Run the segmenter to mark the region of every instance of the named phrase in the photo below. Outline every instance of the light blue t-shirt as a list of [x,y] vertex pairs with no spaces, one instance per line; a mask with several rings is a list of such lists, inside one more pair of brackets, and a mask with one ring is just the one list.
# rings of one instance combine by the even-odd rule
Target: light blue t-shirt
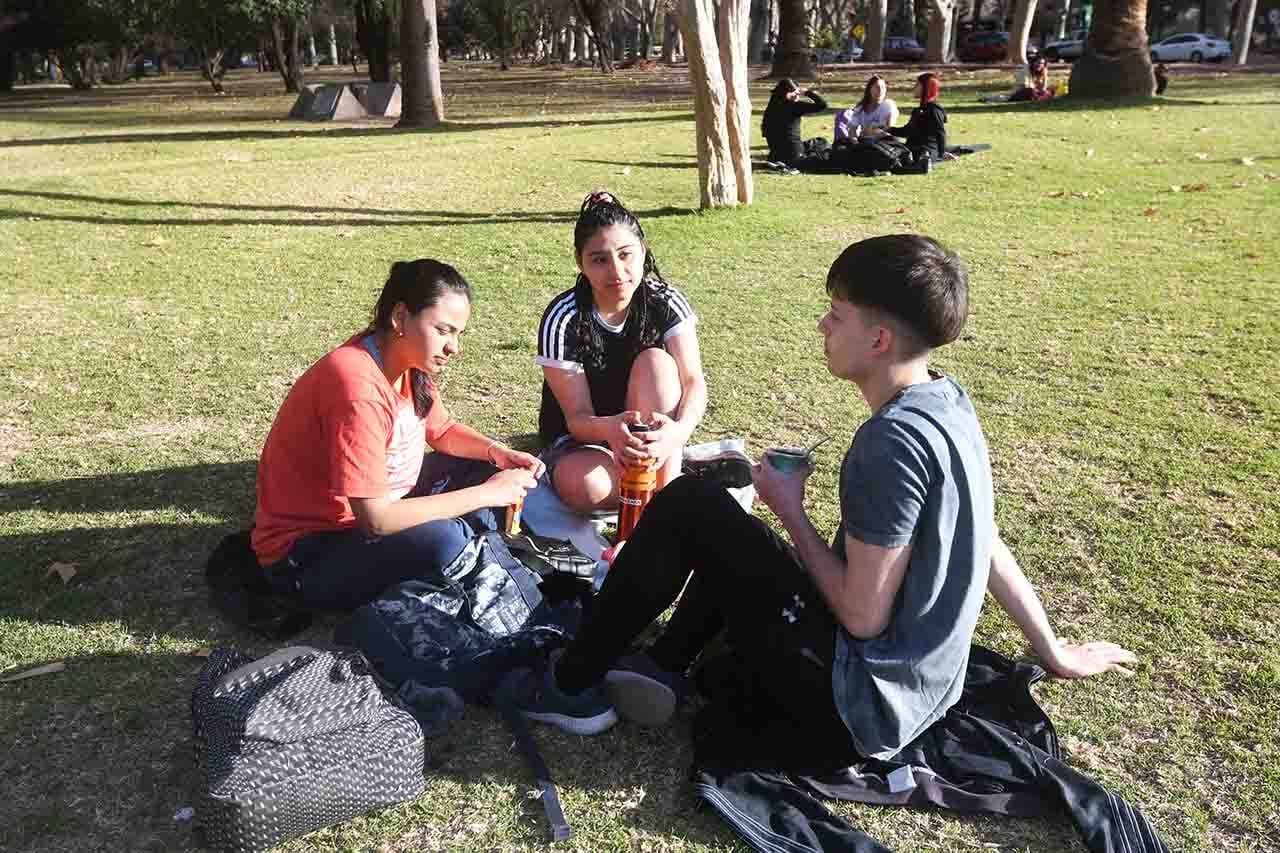
[[841,523],[833,548],[843,560],[845,532],[864,543],[885,547],[912,546],[909,562],[884,633],[862,641],[837,628],[833,684],[836,706],[863,755],[888,759],[944,714],[961,696],[971,641],[985,593],[995,535],[991,471],[985,439],[968,396],[952,379],[936,375],[932,381],[907,387],[872,416],[858,430],[842,464],[840,487]]

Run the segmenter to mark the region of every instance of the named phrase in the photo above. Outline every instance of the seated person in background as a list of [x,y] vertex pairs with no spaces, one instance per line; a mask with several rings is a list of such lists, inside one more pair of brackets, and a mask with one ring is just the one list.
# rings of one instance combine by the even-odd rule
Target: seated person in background
[[[758,731],[761,747],[783,767],[843,766],[861,758],[891,756],[943,715],[960,697],[974,630],[987,591],[1005,608],[1055,676],[1075,678],[1123,668],[1135,656],[1110,642],[1064,645],[1057,640],[1037,596],[997,532],[988,448],[971,400],[954,379],[929,369],[930,352],[959,338],[968,315],[968,274],[959,259],[932,240],[918,235],[888,235],[862,241],[846,248],[827,273],[830,308],[818,325],[827,367],[835,377],[853,384],[872,412],[853,437],[842,464],[839,485],[840,524],[829,544],[816,529],[804,508],[807,471],[783,472],[766,461],[752,469],[756,489],[790,536],[788,543],[719,488],[697,478],[682,477],[653,499],[610,570],[580,633],[540,677],[526,681],[518,705],[528,713],[576,715],[575,707],[603,681],[619,717],[647,726],[665,723],[674,713],[685,673],[706,645],[723,632],[739,673],[747,673],[770,702],[770,724]],[[678,605],[659,637],[647,650],[628,655],[632,642],[678,598]]]
[[[554,489],[564,504],[580,512],[616,509],[621,466],[627,458],[653,458],[658,465],[657,488],[680,475],[683,448],[705,413],[707,397],[693,310],[685,296],[663,280],[638,219],[611,193],[600,191],[586,196],[574,230],[574,249],[579,272],[574,286],[551,299],[539,326],[537,361],[544,373],[538,433],[546,448],[542,454]],[[644,433],[630,428],[642,422],[650,428]]]
[[931,71],[918,75],[913,94],[919,99],[919,106],[914,108],[906,125],[888,128],[888,132],[895,136],[903,137],[907,146],[912,152],[921,170],[927,172],[931,163],[955,158],[947,153],[946,138],[947,111],[936,101],[941,90],[938,76]]
[[896,124],[899,119],[899,111],[894,101],[887,98],[887,84],[881,75],[872,75],[867,81],[862,99],[858,104],[836,114],[833,145],[852,144],[863,138],[872,138],[886,133],[885,129]]
[[[366,603],[395,582],[428,576],[451,563],[476,533],[498,527],[498,515],[533,486],[544,465],[535,457],[511,449],[452,419],[433,380],[459,351],[459,338],[471,315],[471,286],[454,268],[433,259],[394,263],[376,306],[372,325],[314,363],[290,389],[267,436],[257,471],[257,504],[251,543],[270,586],[311,610],[349,610]],[[436,451],[423,457],[428,445]]]
[[1028,73],[1026,85],[1017,89],[1010,95],[1009,100],[1014,102],[1027,101],[1047,101],[1055,95],[1054,90],[1048,86],[1048,67],[1045,59],[1038,57],[1028,63]]
[[769,147],[768,162],[794,166],[805,157],[805,149],[801,135],[801,120],[804,115],[813,114],[826,110],[828,105],[824,98],[814,90],[802,88],[792,79],[784,78],[775,85],[763,115],[761,129]]

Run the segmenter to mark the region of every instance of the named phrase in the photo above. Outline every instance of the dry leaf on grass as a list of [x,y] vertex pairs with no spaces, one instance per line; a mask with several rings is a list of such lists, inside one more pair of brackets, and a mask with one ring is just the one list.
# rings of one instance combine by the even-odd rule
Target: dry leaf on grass
[[893,212],[896,214],[902,214],[906,213],[908,209],[905,207],[899,207]]
[[65,663],[59,661],[35,667],[27,670],[14,673],[0,677],[0,683],[8,683],[60,672],[66,669]]
[[1070,194],[1072,198],[1077,198],[1086,199],[1090,197],[1090,191],[1074,191]]
[[1245,254],[1244,257],[1249,260],[1258,261],[1256,260],[1261,260],[1261,256],[1259,254],[1250,252]]
[[1164,165],[1168,163],[1168,160],[1164,158],[1156,158],[1153,162],[1153,164],[1158,165]]
[[1196,184],[1184,186],[1182,190],[1184,192],[1203,192],[1209,190],[1209,184],[1201,182]]
[[64,585],[70,582],[77,574],[77,564],[72,563],[54,562],[48,568],[45,573],[45,577],[56,574],[60,577]]
[[1193,155],[1193,159],[1201,161],[1207,160],[1209,156],[1207,153],[1198,152]]
[[1158,209],[1154,207],[1146,207],[1143,211],[1144,215],[1149,216],[1154,216],[1158,211]]
[[1170,185],[1170,192],[1177,193],[1182,191],[1182,185]]
[[1073,256],[1077,254],[1077,252],[1070,250],[1054,250],[1050,253],[1057,257],[1069,257]]
[[1095,149],[1089,147],[1085,153],[1086,158],[1091,158],[1095,156]]
[[1245,188],[1249,185],[1244,181],[1239,181],[1232,184],[1233,188],[1242,189],[1240,188]]
[[1239,157],[1239,164],[1247,166],[1251,166],[1255,164],[1254,158],[1250,157]]
[[1050,198],[1060,198],[1065,196],[1065,192],[1061,190],[1057,190],[1045,194]]

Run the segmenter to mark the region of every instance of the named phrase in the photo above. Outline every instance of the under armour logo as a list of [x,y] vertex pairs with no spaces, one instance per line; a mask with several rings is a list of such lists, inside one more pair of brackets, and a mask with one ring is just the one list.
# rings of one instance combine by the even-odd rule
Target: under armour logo
[[803,609],[806,605],[806,601],[805,603],[798,594],[793,594],[793,600],[794,606],[799,609]]
[[790,624],[792,624],[796,622],[798,618],[793,610],[789,608],[783,608],[781,612],[782,617]]

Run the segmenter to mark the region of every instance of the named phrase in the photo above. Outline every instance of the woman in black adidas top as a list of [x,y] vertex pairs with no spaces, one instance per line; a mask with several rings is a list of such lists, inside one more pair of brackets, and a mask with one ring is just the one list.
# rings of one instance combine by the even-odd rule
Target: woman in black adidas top
[[[704,414],[707,394],[695,329],[696,318],[686,298],[662,278],[638,220],[614,195],[595,191],[584,200],[573,237],[579,273],[574,287],[553,298],[540,323],[537,361],[544,373],[539,426],[549,476],[563,502],[580,512],[616,508],[620,467],[626,458],[652,457],[658,461],[658,489],[679,474],[682,449]],[[651,426],[648,432],[632,432],[637,423]]]

